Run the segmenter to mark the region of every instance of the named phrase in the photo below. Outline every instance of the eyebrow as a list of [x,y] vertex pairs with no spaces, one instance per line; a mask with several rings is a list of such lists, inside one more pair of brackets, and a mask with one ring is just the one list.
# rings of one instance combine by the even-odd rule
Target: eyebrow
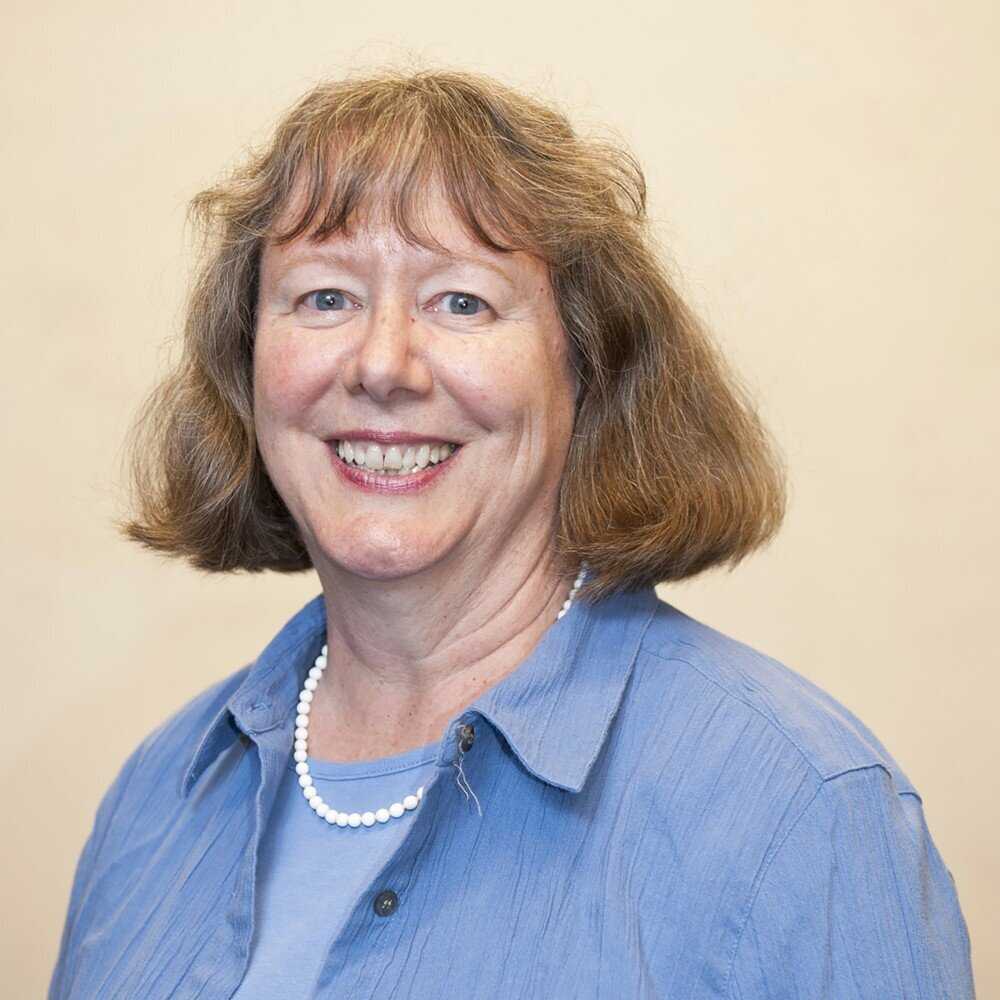
[[[352,254],[336,250],[313,248],[293,251],[281,260],[275,267],[275,278],[280,279],[297,267],[313,263],[326,264],[337,264],[350,268],[355,266],[357,257]],[[514,279],[504,268],[485,257],[458,253],[443,253],[436,251],[428,251],[428,255],[437,263],[433,266],[439,270],[449,266],[466,264],[485,268],[494,272],[512,288],[517,288]]]

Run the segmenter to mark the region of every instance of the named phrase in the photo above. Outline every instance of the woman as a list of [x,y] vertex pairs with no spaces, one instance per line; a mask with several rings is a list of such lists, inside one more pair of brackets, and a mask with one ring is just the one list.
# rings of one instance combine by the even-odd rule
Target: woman
[[102,801],[78,866],[50,998],[560,997],[970,998],[969,941],[952,878],[929,836],[918,792],[876,737],[842,705],[781,664],[662,601],[653,586],[741,559],[774,536],[784,511],[783,467],[741,387],[671,286],[651,249],[641,169],[613,144],[576,135],[560,112],[473,73],[391,73],[319,85],[282,119],[267,146],[192,204],[209,240],[188,310],[184,359],[142,413],[134,446],[137,514],[121,526],[129,538],[213,572],[316,569],[323,591],[289,620],[255,661],[201,693],[141,742]]

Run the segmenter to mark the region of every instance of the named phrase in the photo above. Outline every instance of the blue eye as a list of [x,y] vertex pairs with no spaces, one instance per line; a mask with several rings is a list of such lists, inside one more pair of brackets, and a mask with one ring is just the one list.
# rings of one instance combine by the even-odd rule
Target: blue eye
[[486,302],[482,299],[476,296],[462,292],[448,292],[442,297],[446,299],[452,299],[455,306],[454,308],[448,308],[446,311],[454,315],[470,316],[475,315],[481,311],[480,304],[485,309],[489,308]]
[[347,302],[343,292],[333,289],[322,289],[309,293],[306,297],[306,302],[311,303],[318,311],[332,311],[347,308]]

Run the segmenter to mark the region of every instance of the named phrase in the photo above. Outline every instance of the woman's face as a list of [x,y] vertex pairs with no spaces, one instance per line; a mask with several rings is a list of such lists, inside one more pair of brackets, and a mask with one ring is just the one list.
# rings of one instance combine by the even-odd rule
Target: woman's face
[[[254,415],[260,451],[272,481],[298,525],[321,578],[333,569],[377,580],[403,577],[439,563],[481,571],[516,548],[528,566],[550,546],[559,485],[572,430],[577,384],[569,368],[567,344],[544,263],[531,255],[494,253],[468,237],[444,200],[429,196],[435,236],[457,256],[453,259],[407,244],[393,229],[375,223],[317,245],[301,239],[280,247],[268,244],[262,253],[254,360]],[[335,442],[350,438],[356,454],[364,430],[408,433],[425,442],[453,442],[462,445],[437,473],[381,480],[375,489],[358,484],[362,470],[346,473]],[[421,457],[418,442],[399,444],[400,459]],[[385,443],[380,457],[394,462]]]

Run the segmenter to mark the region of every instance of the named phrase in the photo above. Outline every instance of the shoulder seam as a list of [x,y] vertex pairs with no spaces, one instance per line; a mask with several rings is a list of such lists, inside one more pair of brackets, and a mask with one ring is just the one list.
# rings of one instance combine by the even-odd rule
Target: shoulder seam
[[[825,784],[855,772],[876,769],[882,769],[889,777],[891,782],[896,785],[897,774],[883,762],[874,761],[869,764],[850,767],[830,775],[824,779]],[[897,796],[910,795],[923,805],[923,800],[921,795],[913,786],[905,788],[894,787],[894,791]]]

